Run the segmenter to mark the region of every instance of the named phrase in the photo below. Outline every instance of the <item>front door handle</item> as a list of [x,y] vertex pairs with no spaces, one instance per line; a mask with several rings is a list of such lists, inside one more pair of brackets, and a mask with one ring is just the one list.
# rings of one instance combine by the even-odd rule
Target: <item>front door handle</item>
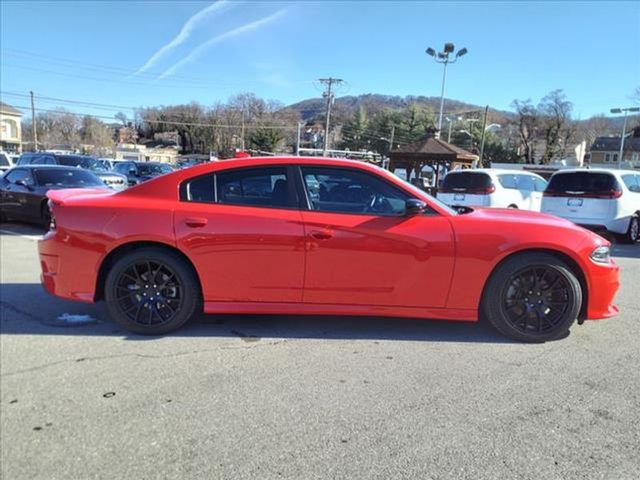
[[194,228],[198,228],[203,227],[207,224],[207,220],[206,218],[196,217],[190,217],[185,219],[185,224],[189,227]]
[[310,236],[317,240],[326,240],[332,238],[333,236],[331,232],[325,230],[323,231],[319,231],[315,230],[310,232]]

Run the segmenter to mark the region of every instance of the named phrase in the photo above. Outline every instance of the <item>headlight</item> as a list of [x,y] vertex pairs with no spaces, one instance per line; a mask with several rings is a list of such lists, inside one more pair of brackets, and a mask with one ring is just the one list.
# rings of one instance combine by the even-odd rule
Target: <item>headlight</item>
[[610,262],[610,246],[600,246],[593,250],[590,257],[594,262],[606,264]]

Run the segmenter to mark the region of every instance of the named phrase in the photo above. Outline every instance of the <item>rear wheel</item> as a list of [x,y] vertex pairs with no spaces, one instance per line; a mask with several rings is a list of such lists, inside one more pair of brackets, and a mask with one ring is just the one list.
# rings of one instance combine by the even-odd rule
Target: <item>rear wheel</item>
[[637,242],[640,236],[640,221],[638,216],[635,215],[631,218],[627,232],[627,233],[622,236],[622,239],[625,243],[634,244]]
[[199,301],[199,285],[197,277],[190,266],[178,254],[156,247],[148,247],[134,250],[118,260],[109,271],[105,284],[105,297],[108,309],[112,317],[125,328],[133,332],[150,335],[159,335],[178,329],[194,315]]
[[498,266],[486,285],[481,304],[481,316],[489,321],[499,332],[512,339],[528,342],[542,342],[559,338],[567,332],[579,314],[582,301],[582,290],[579,282],[575,275],[565,263],[551,255],[543,253],[531,253],[516,256],[508,259]]

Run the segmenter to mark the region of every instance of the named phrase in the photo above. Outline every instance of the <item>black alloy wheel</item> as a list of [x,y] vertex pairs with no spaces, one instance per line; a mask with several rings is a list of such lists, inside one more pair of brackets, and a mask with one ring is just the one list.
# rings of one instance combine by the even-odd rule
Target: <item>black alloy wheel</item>
[[166,333],[180,327],[194,315],[199,299],[199,284],[193,271],[179,255],[160,248],[151,247],[134,250],[116,262],[108,273],[105,290],[107,305],[112,317],[127,329],[139,333],[154,335]]
[[501,333],[515,340],[531,342],[542,342],[558,338],[567,332],[578,316],[582,302],[582,289],[580,283],[569,266],[553,255],[535,252],[518,255],[507,259],[497,267],[486,285],[481,306],[481,317],[485,318]]

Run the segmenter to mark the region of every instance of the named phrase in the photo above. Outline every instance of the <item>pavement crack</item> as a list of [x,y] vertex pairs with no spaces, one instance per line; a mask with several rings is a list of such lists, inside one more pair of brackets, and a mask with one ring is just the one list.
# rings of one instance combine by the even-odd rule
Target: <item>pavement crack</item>
[[38,366],[28,368],[0,374],[0,378],[41,371],[61,364],[87,362],[125,358],[160,359],[173,358],[212,352],[223,350],[245,350],[273,346],[285,343],[288,339],[281,339],[275,341],[249,345],[225,345],[213,348],[192,350],[165,354],[161,355],[134,353],[130,353],[114,355],[92,356],[60,360],[43,364]]

